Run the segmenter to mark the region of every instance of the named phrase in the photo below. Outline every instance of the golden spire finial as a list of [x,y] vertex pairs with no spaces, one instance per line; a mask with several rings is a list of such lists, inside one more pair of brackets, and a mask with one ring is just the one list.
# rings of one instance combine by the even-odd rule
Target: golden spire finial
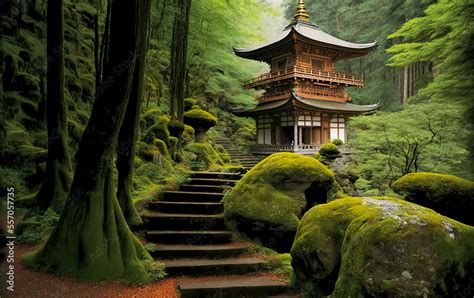
[[304,1],[303,0],[299,0],[299,2],[297,7],[296,16],[295,14],[294,19],[295,21],[299,20],[307,22],[310,22],[310,18],[308,13],[307,13],[305,8]]

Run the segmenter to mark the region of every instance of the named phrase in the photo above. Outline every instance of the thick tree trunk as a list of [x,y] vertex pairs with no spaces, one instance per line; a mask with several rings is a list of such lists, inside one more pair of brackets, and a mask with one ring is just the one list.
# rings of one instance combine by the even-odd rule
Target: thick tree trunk
[[120,128],[123,122],[130,94],[136,57],[139,50],[138,38],[140,30],[146,30],[147,24],[141,21],[145,18],[147,5],[145,0],[111,0],[111,20],[108,58],[104,66],[101,92],[97,93],[91,117],[82,137],[77,156],[77,165],[73,182],[66,204],[58,224],[45,246],[28,260],[37,266],[46,266],[61,274],[72,275],[83,279],[96,280],[124,278],[131,282],[148,282],[148,276],[140,259],[151,258],[129,229],[118,202],[114,188],[113,165]]
[[72,167],[67,142],[67,109],[64,94],[64,54],[63,43],[64,39],[63,28],[63,9],[62,0],[52,0],[47,2],[47,55],[48,59],[47,76],[47,94],[46,109],[48,133],[48,151],[45,176],[41,187],[36,197],[37,203],[41,210],[45,210],[51,207],[59,208],[63,206],[70,188]]
[[189,18],[192,0],[177,0],[178,6],[178,11],[175,17],[173,28],[173,34],[171,52],[171,59],[170,63],[171,67],[170,86],[170,111],[172,118],[177,120],[181,123],[183,123],[184,108],[184,102],[186,87],[187,48],[188,38]]
[[[142,221],[135,207],[132,196],[134,160],[135,156],[139,122],[141,107],[143,99],[143,82],[146,56],[147,46],[147,30],[141,30],[139,33],[139,42],[140,46],[139,51],[135,65],[131,92],[124,121],[121,127],[119,138],[119,143],[117,149],[117,158],[116,167],[118,171],[118,186],[117,197],[127,222],[131,227],[136,227],[141,225]],[[149,22],[149,13],[152,7],[146,7],[147,14],[143,16],[141,22]],[[146,4],[150,5],[152,1],[146,1]]]

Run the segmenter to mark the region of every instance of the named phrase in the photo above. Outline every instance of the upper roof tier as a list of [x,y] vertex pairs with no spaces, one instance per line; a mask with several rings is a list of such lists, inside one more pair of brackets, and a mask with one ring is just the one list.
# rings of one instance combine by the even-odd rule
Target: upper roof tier
[[276,49],[292,44],[297,40],[334,51],[339,52],[343,55],[337,55],[338,57],[351,58],[365,55],[374,50],[377,46],[378,42],[367,43],[363,44],[354,43],[337,38],[323,31],[309,20],[309,15],[305,12],[303,1],[299,1],[297,12],[292,23],[286,27],[280,35],[264,44],[251,48],[234,48],[235,54],[244,58],[267,62],[271,61],[272,53]]

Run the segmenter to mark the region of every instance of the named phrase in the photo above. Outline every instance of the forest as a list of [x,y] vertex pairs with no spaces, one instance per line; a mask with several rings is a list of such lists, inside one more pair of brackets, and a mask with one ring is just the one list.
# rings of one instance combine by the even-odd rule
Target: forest
[[291,297],[471,297],[474,293],[474,136],[473,132],[474,98],[474,2],[465,0],[114,0],[13,0],[1,2],[0,143],[0,218],[1,297],[110,297],[268,297],[276,294]]

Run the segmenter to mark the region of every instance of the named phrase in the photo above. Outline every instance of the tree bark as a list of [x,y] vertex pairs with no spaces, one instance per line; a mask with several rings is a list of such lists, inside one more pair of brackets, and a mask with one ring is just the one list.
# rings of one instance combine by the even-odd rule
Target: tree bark
[[[141,225],[142,221],[135,207],[132,196],[133,182],[133,177],[134,161],[136,149],[136,143],[138,136],[138,129],[141,109],[143,98],[143,84],[145,65],[147,46],[147,30],[141,30],[139,33],[139,51],[135,65],[131,92],[124,121],[121,127],[118,142],[116,167],[118,171],[118,186],[117,197],[127,222],[131,227],[137,227]],[[151,7],[146,7],[146,14],[141,21],[148,23],[150,18],[150,14]],[[151,1],[146,1],[146,5],[151,5]]]
[[170,63],[171,67],[170,86],[170,113],[173,119],[177,120],[181,123],[183,123],[184,108],[184,102],[186,87],[187,48],[188,38],[189,19],[192,0],[177,0],[178,6],[178,11],[175,17],[173,28],[173,34],[171,52],[171,59]]
[[47,56],[48,60],[47,75],[47,94],[46,109],[48,137],[48,150],[45,177],[39,191],[36,196],[36,200],[40,209],[45,210],[51,207],[59,208],[63,206],[70,188],[72,167],[69,153],[67,140],[68,136],[67,123],[67,108],[64,96],[64,50],[63,46],[64,38],[63,15],[63,5],[62,0],[52,0],[47,2]]
[[123,122],[131,91],[136,56],[139,51],[138,37],[141,30],[146,30],[147,25],[143,20],[148,6],[144,0],[111,0],[111,15],[109,48],[106,62],[103,69],[103,77],[100,90],[96,97],[91,116],[80,143],[77,155],[77,165],[73,182],[66,204],[57,226],[43,248],[26,261],[37,266],[49,267],[59,274],[71,275],[80,278],[95,281],[99,280],[124,278],[131,282],[143,283],[148,281],[148,276],[141,260],[150,256],[132,233],[125,220],[114,190],[113,165],[120,128]]

